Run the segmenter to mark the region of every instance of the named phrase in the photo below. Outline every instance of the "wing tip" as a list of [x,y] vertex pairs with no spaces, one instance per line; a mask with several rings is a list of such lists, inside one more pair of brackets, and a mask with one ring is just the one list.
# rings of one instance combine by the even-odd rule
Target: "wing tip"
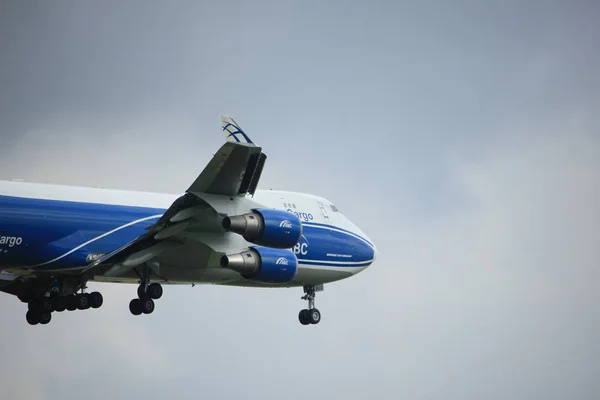
[[228,142],[241,143],[254,144],[250,137],[246,134],[240,126],[231,116],[222,114],[224,115],[220,115],[221,125],[225,137]]

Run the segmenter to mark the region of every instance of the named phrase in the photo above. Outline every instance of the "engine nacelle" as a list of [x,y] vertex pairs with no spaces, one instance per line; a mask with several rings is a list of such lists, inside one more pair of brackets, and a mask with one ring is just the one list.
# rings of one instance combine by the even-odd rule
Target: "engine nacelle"
[[220,261],[221,266],[238,272],[245,278],[266,283],[283,283],[291,281],[296,274],[297,268],[297,259],[293,251],[285,249],[277,249],[266,247],[253,246],[247,250],[239,253],[223,256]]
[[299,218],[294,214],[284,211],[272,209],[253,209],[251,213],[236,216],[226,217],[223,219],[222,226],[226,230],[240,234],[249,242],[264,246],[283,249],[287,248],[291,248],[299,242],[302,232],[302,224]]

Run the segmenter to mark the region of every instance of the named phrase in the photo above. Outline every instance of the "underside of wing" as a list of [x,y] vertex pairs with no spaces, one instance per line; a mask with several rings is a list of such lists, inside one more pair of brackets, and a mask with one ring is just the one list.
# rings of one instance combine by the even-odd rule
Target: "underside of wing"
[[[101,274],[108,277],[114,277],[123,275],[144,264],[152,266],[152,262],[167,252],[180,248],[183,244],[178,234],[187,231],[197,229],[203,230],[215,228],[214,223],[210,224],[206,221],[214,221],[216,217],[216,211],[204,201],[191,193],[187,193],[176,200],[159,220],[153,225],[145,233],[129,243],[110,253],[106,254],[87,266],[84,272],[92,270],[94,274]],[[155,268],[157,273],[159,268]]]

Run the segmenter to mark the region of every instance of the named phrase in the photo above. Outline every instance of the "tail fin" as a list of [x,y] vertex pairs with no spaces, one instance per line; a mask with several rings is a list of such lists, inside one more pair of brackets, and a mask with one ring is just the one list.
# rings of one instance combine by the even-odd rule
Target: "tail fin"
[[233,118],[225,115],[220,115],[221,125],[227,141],[231,142],[240,143],[255,144],[249,137],[241,128]]

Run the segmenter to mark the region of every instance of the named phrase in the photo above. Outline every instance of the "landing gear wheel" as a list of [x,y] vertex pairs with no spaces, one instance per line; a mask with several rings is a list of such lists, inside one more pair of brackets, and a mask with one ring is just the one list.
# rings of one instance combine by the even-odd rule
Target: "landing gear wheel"
[[142,310],[144,314],[151,314],[154,310],[155,306],[154,301],[150,298],[143,298],[145,299],[141,299],[142,305]]
[[66,297],[66,309],[69,311],[73,311],[77,309],[77,300],[76,295],[70,295]]
[[27,322],[31,325],[37,325],[40,321],[39,315],[37,312],[30,310],[26,313],[26,318]]
[[51,313],[49,312],[43,312],[39,314],[39,320],[40,324],[44,325],[49,323],[51,319]]
[[76,305],[77,309],[81,310],[85,310],[89,308],[90,307],[89,300],[89,296],[86,292],[81,294],[77,294],[76,297]]
[[54,299],[54,310],[57,312],[61,312],[65,310],[66,308],[67,303],[67,299],[65,297],[61,296]]
[[156,300],[161,298],[163,294],[163,289],[161,284],[157,282],[155,282],[148,285],[147,290],[147,294],[151,299],[155,299]]
[[310,324],[310,322],[308,314],[310,310],[304,309],[299,312],[299,320],[302,325],[306,325]]
[[162,286],[157,282],[151,284],[149,283],[150,277],[150,269],[145,263],[141,272],[136,269],[134,270],[140,279],[140,284],[137,289],[138,298],[131,301],[130,304],[130,311],[135,315],[140,315],[141,313],[150,314],[154,311],[155,307],[154,299],[159,299],[163,293]]
[[142,298],[146,297],[147,286],[143,284],[140,284],[138,287],[137,292],[138,298],[142,299]]
[[142,302],[143,301],[138,298],[136,298],[131,300],[129,305],[129,309],[132,314],[137,316],[141,314],[143,310],[142,307]]
[[32,311],[41,312],[49,312],[53,311],[54,308],[52,302],[49,298],[44,298],[40,299],[34,300],[28,303],[28,310]]
[[52,312],[54,308],[53,305],[52,300],[49,298],[44,297],[37,301],[36,308],[41,312]]
[[307,315],[307,319],[310,323],[311,324],[317,324],[319,323],[321,319],[321,315],[319,311],[320,310],[314,309],[311,310],[310,309]]
[[89,294],[89,304],[92,308],[96,309],[102,306],[103,302],[103,297],[101,293],[97,292],[93,292]]

